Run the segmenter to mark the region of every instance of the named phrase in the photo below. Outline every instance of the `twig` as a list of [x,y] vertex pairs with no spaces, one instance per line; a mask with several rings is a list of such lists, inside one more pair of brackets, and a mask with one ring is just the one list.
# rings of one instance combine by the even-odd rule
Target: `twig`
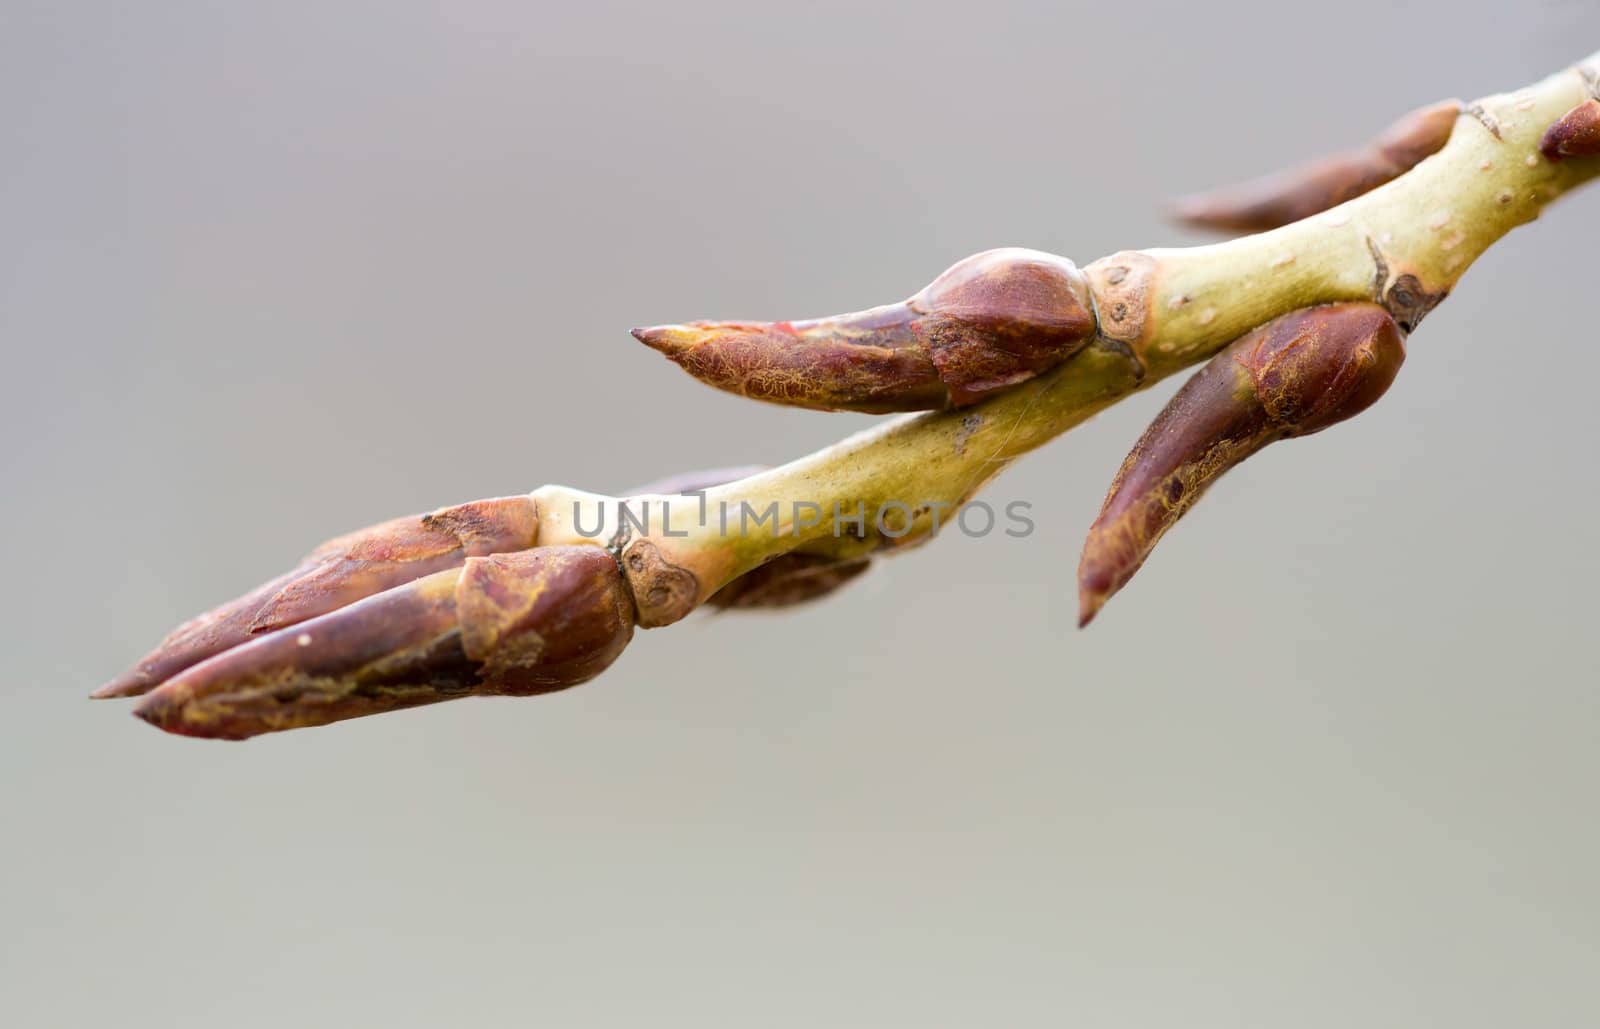
[[1404,358],[1404,339],[1491,244],[1563,194],[1600,175],[1600,54],[1522,91],[1455,106],[1430,107],[1353,156],[1185,203],[1187,217],[1211,224],[1269,226],[1295,212],[1317,212],[1259,234],[1194,248],[1121,251],[1078,270],[1066,259],[1029,251],[992,251],[961,262],[908,301],[841,318],[775,323],[696,323],[635,333],[714,385],[778,402],[879,411],[944,408],[898,418],[776,469],[662,485],[623,499],[547,485],[524,497],[485,501],[384,524],[328,543],[289,574],[178,628],[157,650],[95,696],[148,695],[135,712],[169,732],[235,738],[474,694],[529,694],[567,687],[600,673],[624,648],[634,628],[669,625],[708,601],[723,607],[781,606],[823,595],[860,572],[873,555],[923,543],[1004,467],[1125,396],[1209,358],[1130,455],[1086,547],[1081,575],[1085,619],[1134,571],[1164,530],[1219,473],[1272,441],[1317,430],[1360,411],[1383,392]]
[[[1010,463],[1115,402],[1207,357],[1256,326],[1308,306],[1345,301],[1377,301],[1408,333],[1450,292],[1475,259],[1513,228],[1534,220],[1552,200],[1600,175],[1600,159],[1552,161],[1539,151],[1545,131],[1592,96],[1600,69],[1600,54],[1516,93],[1487,97],[1466,108],[1444,148],[1395,180],[1344,204],[1272,231],[1206,246],[1119,252],[1085,267],[1101,338],[1053,370],[970,408],[913,415],[872,429],[771,471],[709,490],[704,500],[713,508],[765,510],[776,502],[781,516],[777,528],[725,536],[717,523],[697,525],[700,498],[636,497],[627,501],[637,514],[647,500],[656,513],[671,505],[673,529],[688,528],[687,537],[668,537],[656,524],[650,533],[621,531],[617,500],[552,485],[534,492],[541,511],[540,542],[579,542],[570,518],[576,504],[586,529],[603,521],[604,535],[644,558],[625,570],[640,602],[640,625],[663,625],[675,621],[732,579],[791,549],[843,558],[920,541],[932,530],[934,508],[916,515],[909,526],[894,523],[899,507],[887,508],[891,539],[873,524],[872,513],[897,504],[942,505],[946,516]],[[848,515],[861,503],[869,515],[864,538],[834,534],[833,505]],[[818,504],[828,516],[812,526],[797,524],[794,505]],[[676,584],[653,603],[648,598],[669,578]],[[672,569],[693,575],[691,588]]]

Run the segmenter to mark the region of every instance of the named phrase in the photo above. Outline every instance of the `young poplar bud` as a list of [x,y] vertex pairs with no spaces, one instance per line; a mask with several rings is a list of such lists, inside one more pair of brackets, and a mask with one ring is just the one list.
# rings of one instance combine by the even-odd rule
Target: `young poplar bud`
[[462,564],[468,557],[532,547],[538,527],[537,509],[531,497],[520,496],[479,501],[385,522],[326,542],[308,555],[298,567],[237,599],[182,624],[127,673],[92,694],[97,698],[127,697],[145,693],[190,666],[261,635],[313,618],[403,583]]
[[1459,101],[1449,100],[1409,112],[1363,148],[1223,189],[1184,198],[1175,204],[1174,217],[1193,226],[1232,232],[1257,232],[1279,227],[1331,208],[1393,180],[1445,146],[1462,106]]
[[794,322],[700,322],[635,329],[632,334],[711,386],[755,399],[814,409],[883,413],[965,406],[1040,374],[1083,348],[1095,335],[1095,323],[1083,274],[1067,259],[1023,248],[985,251],[958,262],[909,300],[851,314]]
[[555,546],[467,559],[461,567],[433,573],[290,628],[265,635],[184,670],[147,695],[134,713],[159,728],[176,734],[234,740],[474,695],[530,695],[558,690],[589,680],[609,666],[630,641],[634,624],[634,604],[613,558],[598,546]]
[[1591,98],[1570,110],[1547,130],[1540,141],[1540,151],[1549,160],[1556,161],[1572,157],[1600,156],[1600,99]]
[[1087,625],[1103,604],[1130,580],[1163,535],[1219,476],[1275,440],[1307,435],[1354,416],[1374,403],[1392,383],[1405,356],[1402,332],[1384,308],[1370,303],[1340,303],[1304,309],[1276,318],[1229,345],[1186,382],[1140,438],[1122,465],[1084,545],[1079,571],[1080,625]]

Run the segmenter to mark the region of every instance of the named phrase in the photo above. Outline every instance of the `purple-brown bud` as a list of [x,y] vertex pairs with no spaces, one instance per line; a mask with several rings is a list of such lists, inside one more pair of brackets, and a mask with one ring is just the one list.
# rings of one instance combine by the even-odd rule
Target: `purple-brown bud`
[[159,728],[182,735],[238,739],[474,695],[529,695],[559,690],[588,680],[607,668],[630,641],[634,623],[633,602],[614,560],[601,548],[585,546],[555,546],[467,559],[462,567],[440,571],[283,630],[267,634],[186,669],[143,698],[134,713]]
[[1555,161],[1573,157],[1587,157],[1600,155],[1600,99],[1591,98],[1570,110],[1547,130],[1540,141],[1540,151],[1548,160]]
[[1393,180],[1445,146],[1462,107],[1459,101],[1449,100],[1408,113],[1360,150],[1336,155],[1284,172],[1273,174],[1228,188],[1184,198],[1175,205],[1175,218],[1193,226],[1232,232],[1256,232],[1275,228],[1330,209]]
[[316,549],[294,570],[233,601],[182,624],[129,672],[92,694],[99,699],[143,694],[190,666],[261,635],[313,618],[403,583],[462,564],[469,557],[532,547],[538,527],[537,509],[531,497],[520,496],[479,501],[385,522],[329,541]]
[[1392,383],[1405,356],[1403,333],[1383,307],[1369,303],[1339,303],[1300,310],[1271,321],[1232,343],[1189,379],[1147,429],[1123,463],[1085,543],[1079,570],[1080,625],[1089,623],[1101,606],[1130,580],[1163,535],[1219,476],[1275,440],[1311,434],[1360,413],[1377,400]]
[[965,406],[1038,375],[1076,353],[1092,339],[1095,329],[1085,278],[1069,260],[1037,251],[1009,248],[982,252],[958,262],[908,301],[846,315],[793,322],[702,322],[637,329],[632,334],[711,386],[759,400],[814,409],[881,413]]

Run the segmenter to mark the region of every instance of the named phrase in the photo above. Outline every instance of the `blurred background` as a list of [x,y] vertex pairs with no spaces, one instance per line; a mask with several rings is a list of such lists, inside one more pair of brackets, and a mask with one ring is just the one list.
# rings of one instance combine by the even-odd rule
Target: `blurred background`
[[648,634],[600,681],[548,698],[462,702],[232,745],[165,737],[86,693],[139,657],[177,622],[284,569],[319,540],[379,519],[553,482],[606,491],[684,469],[791,459],[870,421],[759,406],[700,386],[627,336],[629,326],[704,317],[803,317],[897,300],[970,251],[1014,243],[1088,260],[1120,248],[1201,242],[1161,220],[1169,198],[1355,144],[1417,104],[1521,86],[1600,47],[1600,10],[1584,0],[1526,5],[1348,0],[1319,12],[1278,3],[984,4],[64,3],[6,0],[0,6],[0,416],[5,548],[0,1017],[15,1026],[544,1025],[577,1026],[1565,1026],[1600,1021],[1600,864],[1594,439],[1600,355],[1576,305],[1592,312],[1600,190],[1574,196],[1492,250],[1413,340],[1409,363],[1383,404],[1348,426],[1268,452],[1225,479],[1088,632],[1074,630],[1077,548],[1123,455],[1178,380],[1131,399],[1021,463],[985,495],[1034,505],[1031,538],[943,536],[815,608],[779,617],[711,615]]

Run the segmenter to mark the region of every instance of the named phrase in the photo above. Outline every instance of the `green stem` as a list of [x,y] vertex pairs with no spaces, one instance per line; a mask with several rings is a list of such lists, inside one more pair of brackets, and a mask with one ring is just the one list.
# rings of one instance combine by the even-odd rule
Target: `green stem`
[[[686,594],[652,589],[654,571],[628,570],[645,626],[674,621],[736,576],[795,548],[841,558],[922,541],[1010,462],[1065,432],[1119,399],[1199,361],[1265,321],[1306,306],[1348,300],[1377,300],[1409,329],[1454,286],[1473,261],[1508,231],[1535,218],[1549,202],[1600,174],[1600,157],[1551,162],[1537,151],[1544,129],[1591,94],[1600,78],[1600,52],[1580,65],[1513,94],[1491,96],[1465,108],[1446,147],[1395,181],[1333,209],[1272,231],[1206,246],[1121,252],[1086,267],[1104,339],[1050,373],[971,408],[900,417],[778,468],[710,490],[704,497],[632,498],[634,519],[647,509],[654,516],[648,530],[623,526],[618,500],[551,486],[533,493],[540,506],[539,543],[607,543],[620,553],[642,542],[666,567],[692,576]],[[844,520],[863,510],[862,532],[833,516],[836,504]],[[775,505],[776,517],[754,523]]]

